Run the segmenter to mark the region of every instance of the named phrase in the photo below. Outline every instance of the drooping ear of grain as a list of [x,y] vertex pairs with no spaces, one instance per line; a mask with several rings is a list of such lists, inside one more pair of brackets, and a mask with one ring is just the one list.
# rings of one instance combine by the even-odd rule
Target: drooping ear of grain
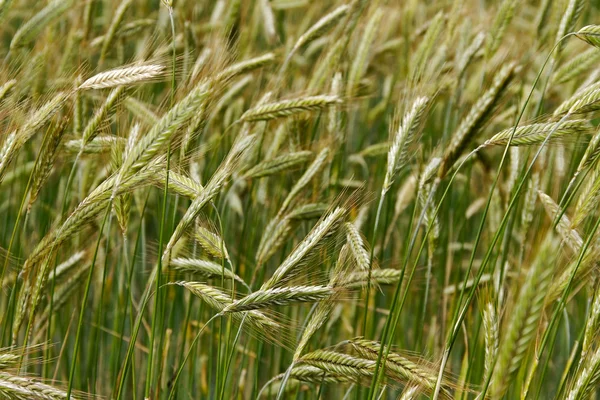
[[584,27],[577,31],[577,37],[595,47],[600,48],[600,25],[589,25]]
[[438,177],[443,178],[454,164],[464,150],[478,133],[501,98],[510,82],[515,77],[516,64],[512,63],[508,63],[502,67],[495,76],[491,87],[480,97],[460,124],[453,135],[450,142],[445,151],[443,156],[441,165],[438,172]]

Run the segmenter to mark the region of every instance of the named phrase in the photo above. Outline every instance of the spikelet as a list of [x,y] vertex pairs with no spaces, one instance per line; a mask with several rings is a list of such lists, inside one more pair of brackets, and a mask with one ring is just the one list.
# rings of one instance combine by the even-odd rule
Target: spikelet
[[579,366],[573,375],[569,391],[565,398],[566,400],[589,399],[593,392],[600,378],[600,346],[594,352],[589,354],[581,360]]
[[498,398],[505,394],[513,378],[522,365],[522,361],[535,338],[544,303],[551,281],[553,270],[551,266],[550,259],[555,252],[552,251],[554,244],[550,236],[543,244],[538,253],[533,265],[529,270],[517,297],[512,312],[506,314],[509,318],[505,333],[500,343],[499,354],[492,377],[491,389],[493,398]]
[[573,216],[572,226],[577,227],[585,220],[585,218],[594,213],[600,198],[600,177],[598,169],[594,168],[589,179],[586,182],[586,184],[580,194]]
[[25,274],[34,266],[74,234],[79,231],[88,223],[96,217],[104,210],[111,197],[112,194],[118,195],[126,193],[134,189],[142,187],[150,183],[153,176],[157,174],[156,165],[151,164],[142,171],[129,177],[121,182],[115,194],[113,188],[117,180],[117,176],[112,176],[103,182],[90,193],[76,208],[63,223],[59,228],[52,230],[42,239],[31,253],[23,267],[23,273]]
[[477,101],[473,106],[470,111],[457,128],[453,137],[444,154],[441,165],[438,171],[438,177],[443,178],[454,164],[465,148],[474,138],[490,115],[494,107],[502,96],[506,88],[515,74],[516,66],[514,63],[508,63],[501,68],[494,78],[492,85]]
[[578,174],[585,169],[594,167],[597,164],[598,158],[600,155],[600,130],[597,131],[589,142],[585,152],[581,159],[576,171],[576,174]]
[[256,291],[230,304],[223,309],[221,313],[228,313],[254,310],[279,305],[279,306],[305,302],[317,302],[329,297],[333,294],[333,288],[326,286],[294,286],[288,287],[276,288]]
[[476,54],[482,46],[485,40],[486,36],[483,32],[479,32],[473,39],[469,46],[463,51],[458,54],[455,62],[455,69],[459,78],[458,80],[460,81],[464,75],[467,68],[471,63]]
[[600,48],[600,25],[589,25],[584,27],[577,31],[576,36],[580,39],[597,48]]
[[234,77],[268,65],[275,61],[275,55],[272,53],[266,53],[266,54],[253,58],[236,63],[230,66],[218,74],[215,79],[217,81],[225,81],[229,80]]
[[266,290],[278,286],[281,281],[290,279],[298,273],[297,267],[314,249],[320,242],[332,232],[346,213],[346,208],[338,207],[333,210],[313,228],[300,244],[294,249],[276,270],[268,281],[261,286],[261,290]]
[[571,114],[578,114],[596,111],[600,109],[600,81],[587,87],[579,91],[565,101],[554,111],[553,116],[556,117],[566,113]]
[[[584,8],[586,3],[584,0],[569,0],[566,8],[563,14],[556,34],[555,43],[558,43],[563,37],[565,35],[573,30],[576,24],[578,19]],[[562,42],[556,54],[560,54],[560,52],[564,46],[564,42]]]
[[198,197],[195,198],[176,227],[168,243],[162,256],[164,261],[168,261],[172,249],[187,229],[194,221],[202,209],[218,194],[222,187],[226,184],[234,169],[238,158],[254,139],[253,135],[238,138],[226,158],[221,164],[218,169],[213,175]]
[[242,176],[247,179],[254,179],[269,176],[295,167],[308,161],[312,155],[312,151],[299,151],[297,152],[285,154],[275,158],[261,162],[250,169]]
[[287,216],[290,220],[306,220],[317,219],[321,217],[329,209],[329,205],[325,203],[310,203],[303,205],[299,206],[292,210]]
[[294,46],[294,49],[298,49],[310,42],[321,36],[347,14],[351,7],[345,4],[336,8],[332,11],[321,18],[305,32],[301,35]]
[[[346,374],[337,373],[331,370],[327,370],[309,365],[296,365],[291,369],[290,376],[292,378],[303,382],[318,383],[346,383],[355,382],[360,376],[356,377],[354,373]],[[284,375],[280,375],[274,379],[281,379]]]
[[596,333],[600,325],[600,290],[598,290],[598,284],[596,284],[593,297],[591,301],[591,304],[586,321],[583,340],[581,354],[581,359],[583,360],[592,347],[592,343],[594,342],[596,337]]
[[383,17],[383,10],[378,7],[369,20],[365,28],[356,54],[350,67],[346,88],[346,98],[352,98],[355,96],[357,89],[359,83],[366,71],[369,63],[369,56],[375,36],[379,27],[380,22]]
[[556,122],[542,123],[520,126],[515,130],[511,127],[496,134],[481,146],[488,146],[493,145],[504,146],[509,143],[509,140],[514,130],[514,135],[510,143],[511,146],[525,146],[543,143],[548,135],[552,132],[552,138],[557,139],[563,136],[582,134],[591,134],[591,127],[588,120],[575,120],[565,121],[561,123]]
[[1,22],[4,16],[5,16],[7,12],[10,8],[12,4],[13,0],[4,0],[0,1],[0,20]]
[[63,120],[50,129],[51,130],[41,151],[38,162],[32,176],[32,184],[28,206],[27,205],[29,211],[36,200],[54,165],[55,160],[57,156],[57,152],[64,133],[66,129],[66,121]]
[[224,30],[228,33],[232,31],[234,27],[237,23],[240,16],[240,11],[242,3],[242,0],[233,0],[228,2],[229,4],[225,18],[222,20],[225,22],[224,26]]
[[[344,134],[342,130],[342,124],[340,112],[341,107],[337,106],[333,106],[329,108],[328,116],[327,131],[330,137],[338,140],[338,147],[342,144],[344,140]],[[331,87],[331,95],[336,96],[341,96],[342,92],[342,77],[341,73],[337,72],[334,76],[332,80]]]
[[133,2],[133,0],[122,0],[116,10],[109,26],[107,32],[104,36],[104,38],[100,55],[100,59],[99,64],[103,64],[103,62],[108,52],[111,48],[114,42],[115,37],[116,33],[119,28],[127,10]]
[[230,260],[230,258],[227,249],[223,240],[220,236],[213,232],[201,226],[197,226],[194,232],[194,238],[207,253],[213,257],[220,259]]
[[600,60],[600,51],[595,48],[590,48],[582,53],[577,55],[569,60],[560,67],[553,76],[553,82],[556,84],[564,83],[580,77],[591,68],[598,64]]
[[287,211],[293,204],[300,192],[308,185],[315,175],[321,171],[329,157],[330,151],[328,147],[325,147],[315,158],[311,164],[300,178],[294,185],[282,204],[278,213],[280,215]]
[[208,285],[196,282],[190,282],[180,281],[174,283],[185,288],[193,294],[201,299],[212,308],[220,312],[229,304],[232,302],[231,297],[225,293],[218,289]]
[[533,220],[535,206],[537,194],[540,186],[540,175],[536,170],[531,176],[531,178],[528,184],[523,206],[521,214],[521,228],[520,233],[523,239],[523,243],[531,223]]
[[12,38],[10,45],[10,49],[13,50],[26,45],[37,38],[44,29],[63,14],[70,9],[73,4],[73,0],[52,0],[41,10],[19,28]]
[[12,399],[51,400],[68,399],[67,392],[61,389],[36,381],[31,378],[14,375],[6,372],[0,372],[0,397],[7,399]]
[[393,138],[392,144],[389,149],[388,153],[386,173],[383,184],[382,193],[386,193],[392,185],[394,177],[399,170],[406,165],[408,153],[408,147],[413,140],[419,128],[427,107],[429,100],[427,97],[419,97],[414,102],[410,110],[404,116],[398,129]]
[[64,149],[70,153],[78,154],[82,148],[84,149],[82,154],[95,154],[106,153],[112,151],[114,147],[119,147],[123,148],[126,144],[126,140],[122,137],[112,136],[96,136],[84,146],[83,143],[84,143],[83,139],[76,139],[67,141],[64,145]]
[[319,95],[317,96],[310,96],[264,104],[248,110],[241,116],[240,120],[249,122],[265,120],[270,120],[278,118],[286,117],[305,112],[317,111],[325,109],[340,102],[339,96]]
[[[340,291],[333,291],[330,296],[317,304],[314,312],[306,323],[303,331],[295,351],[290,369],[292,369],[303,353],[313,335],[320,329],[330,316],[336,301],[339,299]],[[344,245],[340,251],[337,261],[331,273],[329,283],[329,287],[339,287],[345,279],[347,271],[346,268],[347,263],[345,261],[348,255],[348,246]]]
[[[123,149],[121,146],[113,146],[113,152],[112,163],[113,171],[117,171],[123,161],[135,144],[139,137],[140,128],[140,124],[135,124],[130,130],[126,145]],[[121,231],[125,235],[128,227],[131,201],[131,193],[127,193],[116,198],[113,205],[115,210]]]
[[8,81],[1,86],[0,87],[0,103],[5,99],[8,94],[16,84],[18,82],[14,79]]
[[288,54],[280,70],[279,74],[280,80],[286,70],[294,54],[301,48],[312,41],[321,36],[346,15],[350,8],[348,5],[341,5],[320,19],[305,32],[298,39]]
[[306,354],[299,360],[299,364],[307,365],[319,368],[324,371],[338,375],[346,376],[351,380],[358,381],[365,377],[372,377],[375,366],[375,361],[351,356],[346,354],[328,350],[317,350]]
[[263,26],[263,30],[266,38],[269,45],[274,45],[277,40],[277,34],[275,24],[275,17],[270,2],[267,0],[260,0],[259,5],[262,17]]
[[14,131],[7,135],[0,149],[0,183],[2,180],[2,172],[5,171],[10,161],[11,161],[17,145],[17,133],[18,132]]
[[399,400],[415,400],[419,397],[420,390],[419,386],[415,385],[411,385],[413,386],[406,386],[406,387],[399,398]]
[[7,167],[15,156],[19,149],[56,113],[60,110],[70,95],[65,92],[59,92],[49,101],[35,111],[27,120],[24,125],[13,134],[9,135],[8,139],[0,152],[0,183]]
[[171,140],[176,131],[190,119],[206,99],[210,90],[208,84],[204,83],[198,85],[188,93],[188,95],[167,112],[160,120],[156,122],[147,134],[142,137],[132,149],[124,160],[119,173],[119,180],[125,176],[132,174],[138,171],[160,152],[165,149],[165,145]]
[[[567,216],[566,213],[562,213],[562,214],[556,228],[558,232],[574,254],[578,254],[583,246],[583,239],[577,231],[571,227],[572,225]],[[546,211],[550,218],[554,221],[561,211],[559,207],[550,196],[538,190],[538,194]]]
[[181,257],[172,258],[169,267],[169,268],[177,272],[189,274],[196,276],[201,276],[207,278],[219,278],[224,277],[228,279],[235,280],[245,286],[247,286],[242,278],[233,273],[230,269],[224,267],[220,264],[207,260]]
[[292,229],[292,224],[290,218],[282,217],[276,217],[267,224],[262,235],[256,254],[256,261],[258,266],[264,264],[286,241]]
[[369,285],[369,270],[363,271],[353,272],[349,274],[344,278],[343,283],[344,287],[351,289],[356,289],[364,287],[377,287],[381,285],[391,285],[395,284],[400,280],[401,274],[400,270],[389,268],[384,268],[380,269],[374,269],[370,272],[371,276],[371,281]]
[[129,67],[118,68],[99,73],[88,79],[77,88],[81,90],[90,89],[101,89],[129,85],[153,79],[161,75],[164,70],[164,66],[160,65],[141,65]]
[[500,5],[497,12],[492,26],[488,33],[485,50],[486,58],[489,59],[495,54],[503,38],[506,29],[512,20],[517,2],[516,0],[504,0]]
[[344,225],[346,232],[346,239],[350,249],[353,257],[359,270],[366,271],[370,269],[371,262],[370,261],[370,256],[365,243],[364,239],[354,224],[346,222]]
[[6,352],[0,349],[0,371],[2,370],[15,368],[18,364],[20,360],[21,357],[19,355]]
[[104,102],[101,107],[97,109],[93,116],[88,122],[82,134],[82,149],[98,134],[100,126],[111,110],[121,99],[122,95],[125,91],[125,87],[117,87],[111,91]]
[[54,280],[58,282],[62,281],[65,275],[68,275],[71,270],[75,267],[79,265],[86,255],[86,251],[79,251],[74,254],[70,257],[55,267],[55,268],[49,275],[48,280]]
[[[201,299],[215,310],[221,313],[228,305],[232,304],[232,300],[230,296],[222,291],[211,286],[196,282],[189,282],[182,281],[174,283],[185,288],[193,294]],[[255,310],[244,312],[235,312],[230,314],[235,320],[240,321],[246,316],[245,321],[254,329],[259,333],[267,336],[274,335],[276,330],[280,328],[280,325],[260,311]]]
[[483,324],[485,344],[484,376],[484,380],[487,380],[493,371],[493,367],[498,353],[499,339],[499,329],[498,316],[493,304],[490,302],[485,305],[483,312]]
[[308,90],[312,93],[320,91],[325,85],[327,80],[330,79],[331,74],[337,67],[344,48],[344,41],[339,40],[333,43],[328,51],[321,61],[316,67],[308,86]]
[[[429,393],[432,393],[437,380],[437,371],[424,365],[420,365],[397,353],[389,351],[378,342],[367,340],[361,338],[357,338],[349,341],[353,349],[364,359],[377,360],[380,352],[384,351],[388,353],[385,363],[385,374],[395,380],[405,384],[409,382],[416,383]],[[443,380],[441,394],[443,398],[450,398],[449,393],[450,387],[447,381]]]
[[424,74],[427,70],[427,63],[431,62],[433,52],[439,45],[438,39],[442,31],[445,21],[443,12],[438,12],[428,24],[427,31],[415,53],[411,58],[411,70],[410,81],[414,83],[427,78]]
[[[169,190],[182,196],[193,200],[200,196],[204,190],[203,186],[193,179],[177,172],[170,170],[168,174],[168,188]],[[164,168],[154,172],[156,173],[151,178],[152,183],[161,188],[164,188],[167,177],[167,172],[166,168]]]
[[153,125],[160,119],[147,105],[140,101],[136,99],[131,97],[127,97],[123,102],[124,106],[131,112],[147,125]]

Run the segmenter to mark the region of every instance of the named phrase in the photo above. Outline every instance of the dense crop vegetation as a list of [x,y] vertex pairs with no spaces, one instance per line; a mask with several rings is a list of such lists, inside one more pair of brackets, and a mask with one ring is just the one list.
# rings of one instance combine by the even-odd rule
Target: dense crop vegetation
[[113,399],[383,399],[594,399],[600,380],[600,128],[600,7],[599,3],[576,0],[311,1],[307,0],[0,0],[0,399],[108,398]]

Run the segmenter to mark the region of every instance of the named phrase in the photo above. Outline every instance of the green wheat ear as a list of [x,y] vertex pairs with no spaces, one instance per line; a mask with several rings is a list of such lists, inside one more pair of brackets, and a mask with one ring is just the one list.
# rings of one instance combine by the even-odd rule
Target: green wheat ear
[[584,27],[577,31],[576,36],[580,39],[595,47],[600,48],[600,25],[589,25]]

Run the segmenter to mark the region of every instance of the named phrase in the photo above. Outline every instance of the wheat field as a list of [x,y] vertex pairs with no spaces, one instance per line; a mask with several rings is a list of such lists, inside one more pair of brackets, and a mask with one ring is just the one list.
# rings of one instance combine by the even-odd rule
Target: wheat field
[[597,399],[600,379],[600,2],[576,0],[323,0],[0,0],[0,399],[458,399]]

